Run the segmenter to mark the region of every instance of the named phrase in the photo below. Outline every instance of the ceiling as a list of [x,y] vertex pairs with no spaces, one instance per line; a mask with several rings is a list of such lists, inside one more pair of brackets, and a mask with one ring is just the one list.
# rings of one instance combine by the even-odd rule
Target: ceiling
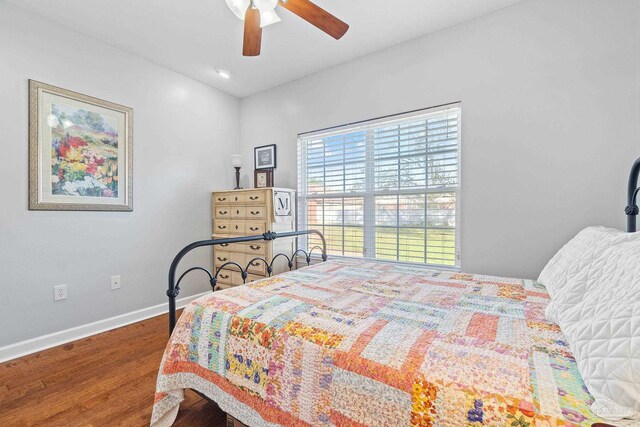
[[[68,0],[7,0],[15,5],[23,7],[76,31],[95,38],[166,67],[238,97],[244,97],[314,73],[330,67],[440,29],[460,23],[521,1],[520,0],[315,0],[317,4],[351,25],[350,31],[338,42],[283,8],[277,8],[283,22],[264,28],[262,52],[260,57],[246,58],[241,55],[243,24],[227,7],[224,0]],[[217,68],[232,72],[232,78],[226,81],[216,73]]]

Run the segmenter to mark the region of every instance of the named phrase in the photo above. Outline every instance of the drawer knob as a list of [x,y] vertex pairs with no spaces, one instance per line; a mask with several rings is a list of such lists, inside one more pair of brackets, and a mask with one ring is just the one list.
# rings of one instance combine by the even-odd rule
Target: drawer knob
[[220,277],[224,279],[228,279],[229,277],[229,275],[227,275],[221,274]]
[[251,231],[255,231],[259,230],[259,227],[250,227],[250,228]]
[[227,211],[219,211],[219,214],[224,215],[228,213]]
[[219,224],[218,228],[221,229],[226,229],[226,226],[220,226]]
[[257,261],[255,261],[250,264],[255,267],[260,266],[260,263]]
[[258,200],[259,198],[259,196],[250,196],[249,199],[253,201]]
[[221,257],[217,257],[218,260],[221,261],[227,261],[227,258],[226,257],[222,258]]
[[223,243],[225,244],[221,244],[219,245],[223,247],[227,247],[230,245],[227,243]]
[[251,211],[250,213],[253,215],[259,215],[260,213],[260,211]]
[[241,211],[237,210],[236,213],[239,214],[240,212]]
[[236,230],[240,229],[239,228],[239,226],[237,225],[235,225]]
[[257,245],[250,245],[250,247],[249,245],[250,249],[255,250],[260,250],[261,248],[261,246]]
[[218,201],[226,201],[226,197],[224,198],[218,198]]
[[235,201],[238,201],[238,197],[236,195],[235,197]]

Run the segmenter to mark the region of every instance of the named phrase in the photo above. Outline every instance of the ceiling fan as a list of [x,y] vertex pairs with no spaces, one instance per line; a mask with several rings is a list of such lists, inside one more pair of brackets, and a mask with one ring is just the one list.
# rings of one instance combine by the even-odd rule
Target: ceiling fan
[[243,56],[259,56],[261,50],[262,28],[281,21],[275,10],[278,5],[290,11],[336,39],[340,39],[349,29],[349,25],[332,15],[309,0],[225,0],[228,6],[239,19],[244,20]]

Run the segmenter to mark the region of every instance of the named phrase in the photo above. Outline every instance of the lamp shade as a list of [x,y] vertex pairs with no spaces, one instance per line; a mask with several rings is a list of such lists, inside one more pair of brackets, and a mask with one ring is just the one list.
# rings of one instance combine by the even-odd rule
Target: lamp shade
[[241,167],[242,165],[242,156],[238,154],[234,155],[232,155],[232,163],[233,167]]

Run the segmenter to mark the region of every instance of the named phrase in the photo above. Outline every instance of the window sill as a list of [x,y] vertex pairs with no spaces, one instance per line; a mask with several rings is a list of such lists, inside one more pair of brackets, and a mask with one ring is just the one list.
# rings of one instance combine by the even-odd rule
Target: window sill
[[[460,266],[452,266],[450,267],[432,264],[389,260],[360,257],[353,257],[333,255],[328,255],[328,260],[336,259],[343,260],[351,260],[360,261],[362,260],[370,262],[385,263],[390,263],[403,265],[417,267],[425,267],[429,269],[442,271],[455,272],[460,272],[461,270]],[[311,257],[311,265],[315,264],[322,261],[321,256],[315,253]],[[303,256],[298,258],[301,259],[304,264],[307,264]]]

